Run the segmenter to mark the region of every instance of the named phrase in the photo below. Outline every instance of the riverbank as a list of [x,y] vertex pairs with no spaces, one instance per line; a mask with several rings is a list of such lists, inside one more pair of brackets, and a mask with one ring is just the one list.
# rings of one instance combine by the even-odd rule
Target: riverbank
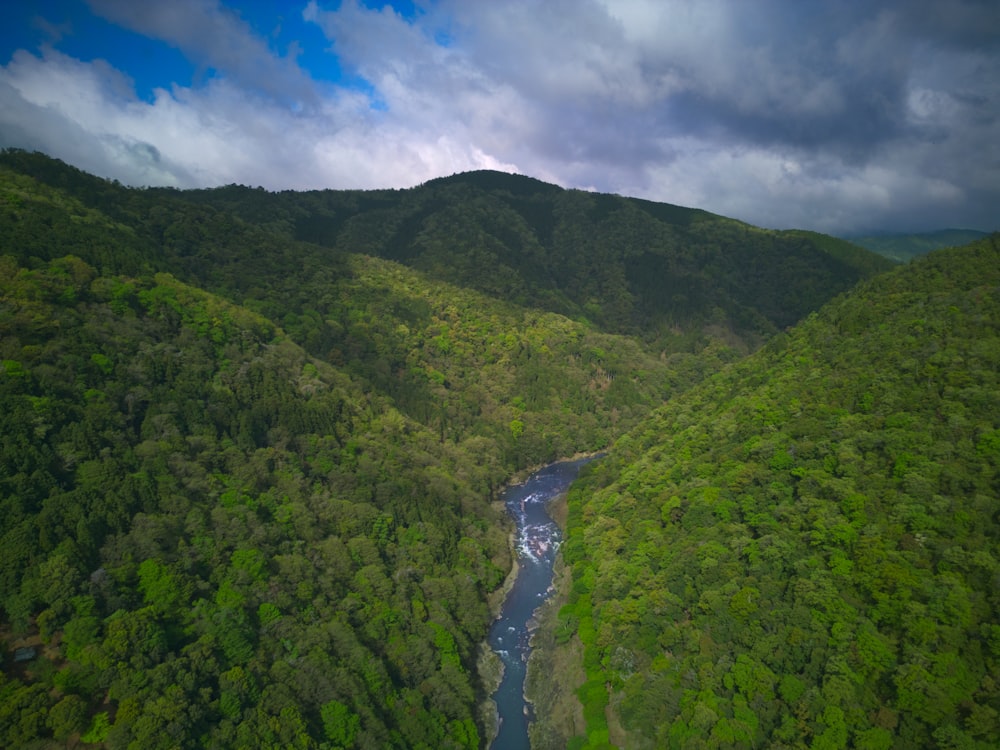
[[[500,686],[504,676],[504,665],[498,654],[494,652],[488,640],[480,642],[477,655],[476,668],[482,693],[477,708],[477,716],[484,733],[485,747],[490,748],[496,736],[499,728],[499,717],[496,703],[492,697]],[[508,535],[508,546],[511,558],[511,567],[501,586],[488,596],[488,604],[492,622],[500,616],[504,601],[512,588],[520,570],[516,549],[516,528],[511,520],[511,530]],[[492,505],[501,515],[509,520],[505,502],[497,499]],[[513,483],[500,490],[499,497],[503,494]]]
[[[586,677],[583,667],[583,646],[575,634],[561,642],[557,636],[558,614],[561,608],[567,604],[572,584],[570,571],[559,554],[554,565],[553,593],[539,609],[534,622],[524,690],[525,698],[533,707],[535,720],[529,727],[532,750],[561,750],[567,746],[571,738],[585,733],[586,727],[582,706],[575,691],[584,684]],[[567,493],[562,493],[548,505],[548,512],[564,533],[568,512]]]
[[[508,747],[529,748],[529,736],[534,720],[525,684],[527,661],[535,642],[534,634],[541,622],[539,604],[543,604],[557,587],[568,593],[570,587],[555,579],[560,530],[565,528],[567,515],[566,492],[581,466],[600,453],[580,453],[574,457],[519,472],[499,493],[495,510],[514,522],[508,538],[512,566],[502,585],[489,596],[488,603],[494,618],[489,640],[479,646],[476,668],[482,696],[477,712],[487,748],[499,739]],[[551,624],[545,624],[544,630],[553,632],[560,604],[551,610]],[[566,689],[575,702],[574,687]],[[549,705],[544,695],[539,705]]]

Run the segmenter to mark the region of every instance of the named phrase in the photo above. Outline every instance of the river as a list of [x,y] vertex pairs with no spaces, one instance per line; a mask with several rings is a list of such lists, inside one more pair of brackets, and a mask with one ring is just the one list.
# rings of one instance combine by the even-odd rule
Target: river
[[492,750],[529,750],[528,724],[531,720],[530,705],[524,698],[524,682],[529,651],[530,623],[536,610],[551,592],[554,562],[561,539],[561,532],[546,510],[549,502],[565,491],[576,477],[581,467],[594,458],[588,457],[552,464],[531,475],[525,483],[508,488],[503,496],[508,511],[515,521],[517,532],[517,552],[519,569],[514,583],[490,632],[490,646],[500,657],[504,666],[503,680],[493,696],[499,718],[498,733],[491,746]]

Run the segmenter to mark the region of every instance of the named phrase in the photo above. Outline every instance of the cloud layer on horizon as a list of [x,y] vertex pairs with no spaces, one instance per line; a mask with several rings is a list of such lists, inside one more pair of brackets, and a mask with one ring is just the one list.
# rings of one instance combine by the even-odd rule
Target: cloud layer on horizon
[[0,144],[42,150],[93,172],[138,185],[170,184],[182,187],[242,183],[276,189],[405,187],[454,172],[484,167],[524,173],[558,184],[696,206],[765,226],[802,227],[833,232],[961,226],[990,230],[1000,227],[1000,6],[984,0],[811,4],[782,2],[611,0],[417,3],[416,13],[406,15],[345,0],[334,9],[314,0],[297,8],[298,19],[322,31],[331,64],[348,72],[351,83],[325,80],[303,64],[298,39],[282,50],[238,13],[208,0],[178,0],[170,4],[139,4],[122,0],[90,0],[91,11],[105,20],[178,49],[205,74],[189,86],[164,83],[149,101],[137,97],[130,72],[61,52],[59,43],[15,50],[0,71]]

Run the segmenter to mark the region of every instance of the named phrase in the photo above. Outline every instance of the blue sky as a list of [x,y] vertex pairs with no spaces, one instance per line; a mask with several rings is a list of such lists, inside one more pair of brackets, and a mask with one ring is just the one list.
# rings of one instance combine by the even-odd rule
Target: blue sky
[[[180,46],[176,37],[158,37],[148,25],[115,23],[120,16],[112,10],[114,3],[87,3],[82,0],[59,0],[45,3],[8,3],[0,12],[4,22],[0,37],[1,48],[7,59],[16,49],[39,50],[46,44],[82,61],[104,60],[130,76],[138,98],[152,102],[154,88],[196,85],[214,75],[224,75],[226,70],[213,68],[209,55],[190,46]],[[303,19],[306,3],[292,4],[252,0],[238,3],[198,4],[205,8],[215,5],[222,16],[228,16],[234,31],[242,30],[262,41],[269,55],[293,59],[316,81],[371,91],[365,81],[343,66],[319,26]],[[412,21],[418,16],[417,6],[408,1],[391,3],[362,3],[363,7],[379,9],[387,6],[402,18]],[[339,7],[339,3],[331,3],[330,7]]]
[[835,232],[966,227],[991,231],[1000,227],[1000,4],[989,0],[882,0],[875,2],[808,3],[791,0],[461,0],[265,2],[261,0],[61,0],[0,4],[0,145],[42,150],[92,172],[137,185],[169,184],[184,187],[238,183],[281,189],[405,187],[454,172],[485,168],[520,172],[568,187],[612,192],[703,208],[768,227],[799,227]]

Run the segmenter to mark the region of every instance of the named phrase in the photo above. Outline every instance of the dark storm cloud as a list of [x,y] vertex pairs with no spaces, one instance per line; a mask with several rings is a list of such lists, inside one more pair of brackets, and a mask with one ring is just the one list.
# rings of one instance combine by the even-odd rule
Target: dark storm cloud
[[701,45],[651,51],[646,76],[672,75],[679,84],[658,103],[664,112],[663,126],[670,135],[709,135],[737,142],[808,149],[829,148],[853,155],[868,151],[906,131],[908,85],[910,80],[913,40],[896,35],[894,19],[871,4],[858,3],[852,16],[840,10],[808,10],[814,4],[766,3],[733,3],[727,7],[731,14],[724,29],[713,29]]
[[996,51],[1000,44],[1000,5],[993,0],[957,0],[946,2],[939,0],[897,0],[888,4],[899,16],[904,32],[943,45],[948,45],[963,50],[978,49]]
[[671,98],[673,125],[685,133],[716,132],[725,138],[770,146],[829,150],[851,160],[863,159],[887,143],[911,137],[926,137],[931,144],[961,123],[916,122],[911,113],[911,97],[922,84],[934,85],[975,105],[979,120],[994,118],[996,101],[978,92],[988,71],[996,72],[996,59],[983,59],[984,69],[972,73],[962,68],[974,49],[996,49],[1000,15],[996,3],[946,3],[928,2],[811,4],[807,3],[734,3],[734,32],[728,64],[733,72],[728,87],[723,77],[699,73],[696,61],[674,61],[689,73],[690,87]]
[[405,14],[348,0],[300,5],[301,20],[325,35],[326,54],[353,77],[351,87],[319,86],[294,53],[282,54],[244,21],[239,10],[206,0],[161,4],[91,0],[92,6],[113,22],[177,46],[191,61],[218,72],[191,86],[164,87],[151,103],[134,100],[107,64],[81,62],[55,52],[17,53],[0,73],[0,134],[8,144],[14,134],[77,164],[103,159],[103,174],[147,174],[183,185],[240,182],[278,188],[406,186],[465,169],[495,168],[524,173],[561,184],[696,206],[766,226],[796,226],[834,232],[877,229],[917,230],[956,225],[988,230],[997,228],[1000,199],[1000,3],[974,0],[902,0],[819,2],[777,0],[508,0],[502,3],[435,0]]

